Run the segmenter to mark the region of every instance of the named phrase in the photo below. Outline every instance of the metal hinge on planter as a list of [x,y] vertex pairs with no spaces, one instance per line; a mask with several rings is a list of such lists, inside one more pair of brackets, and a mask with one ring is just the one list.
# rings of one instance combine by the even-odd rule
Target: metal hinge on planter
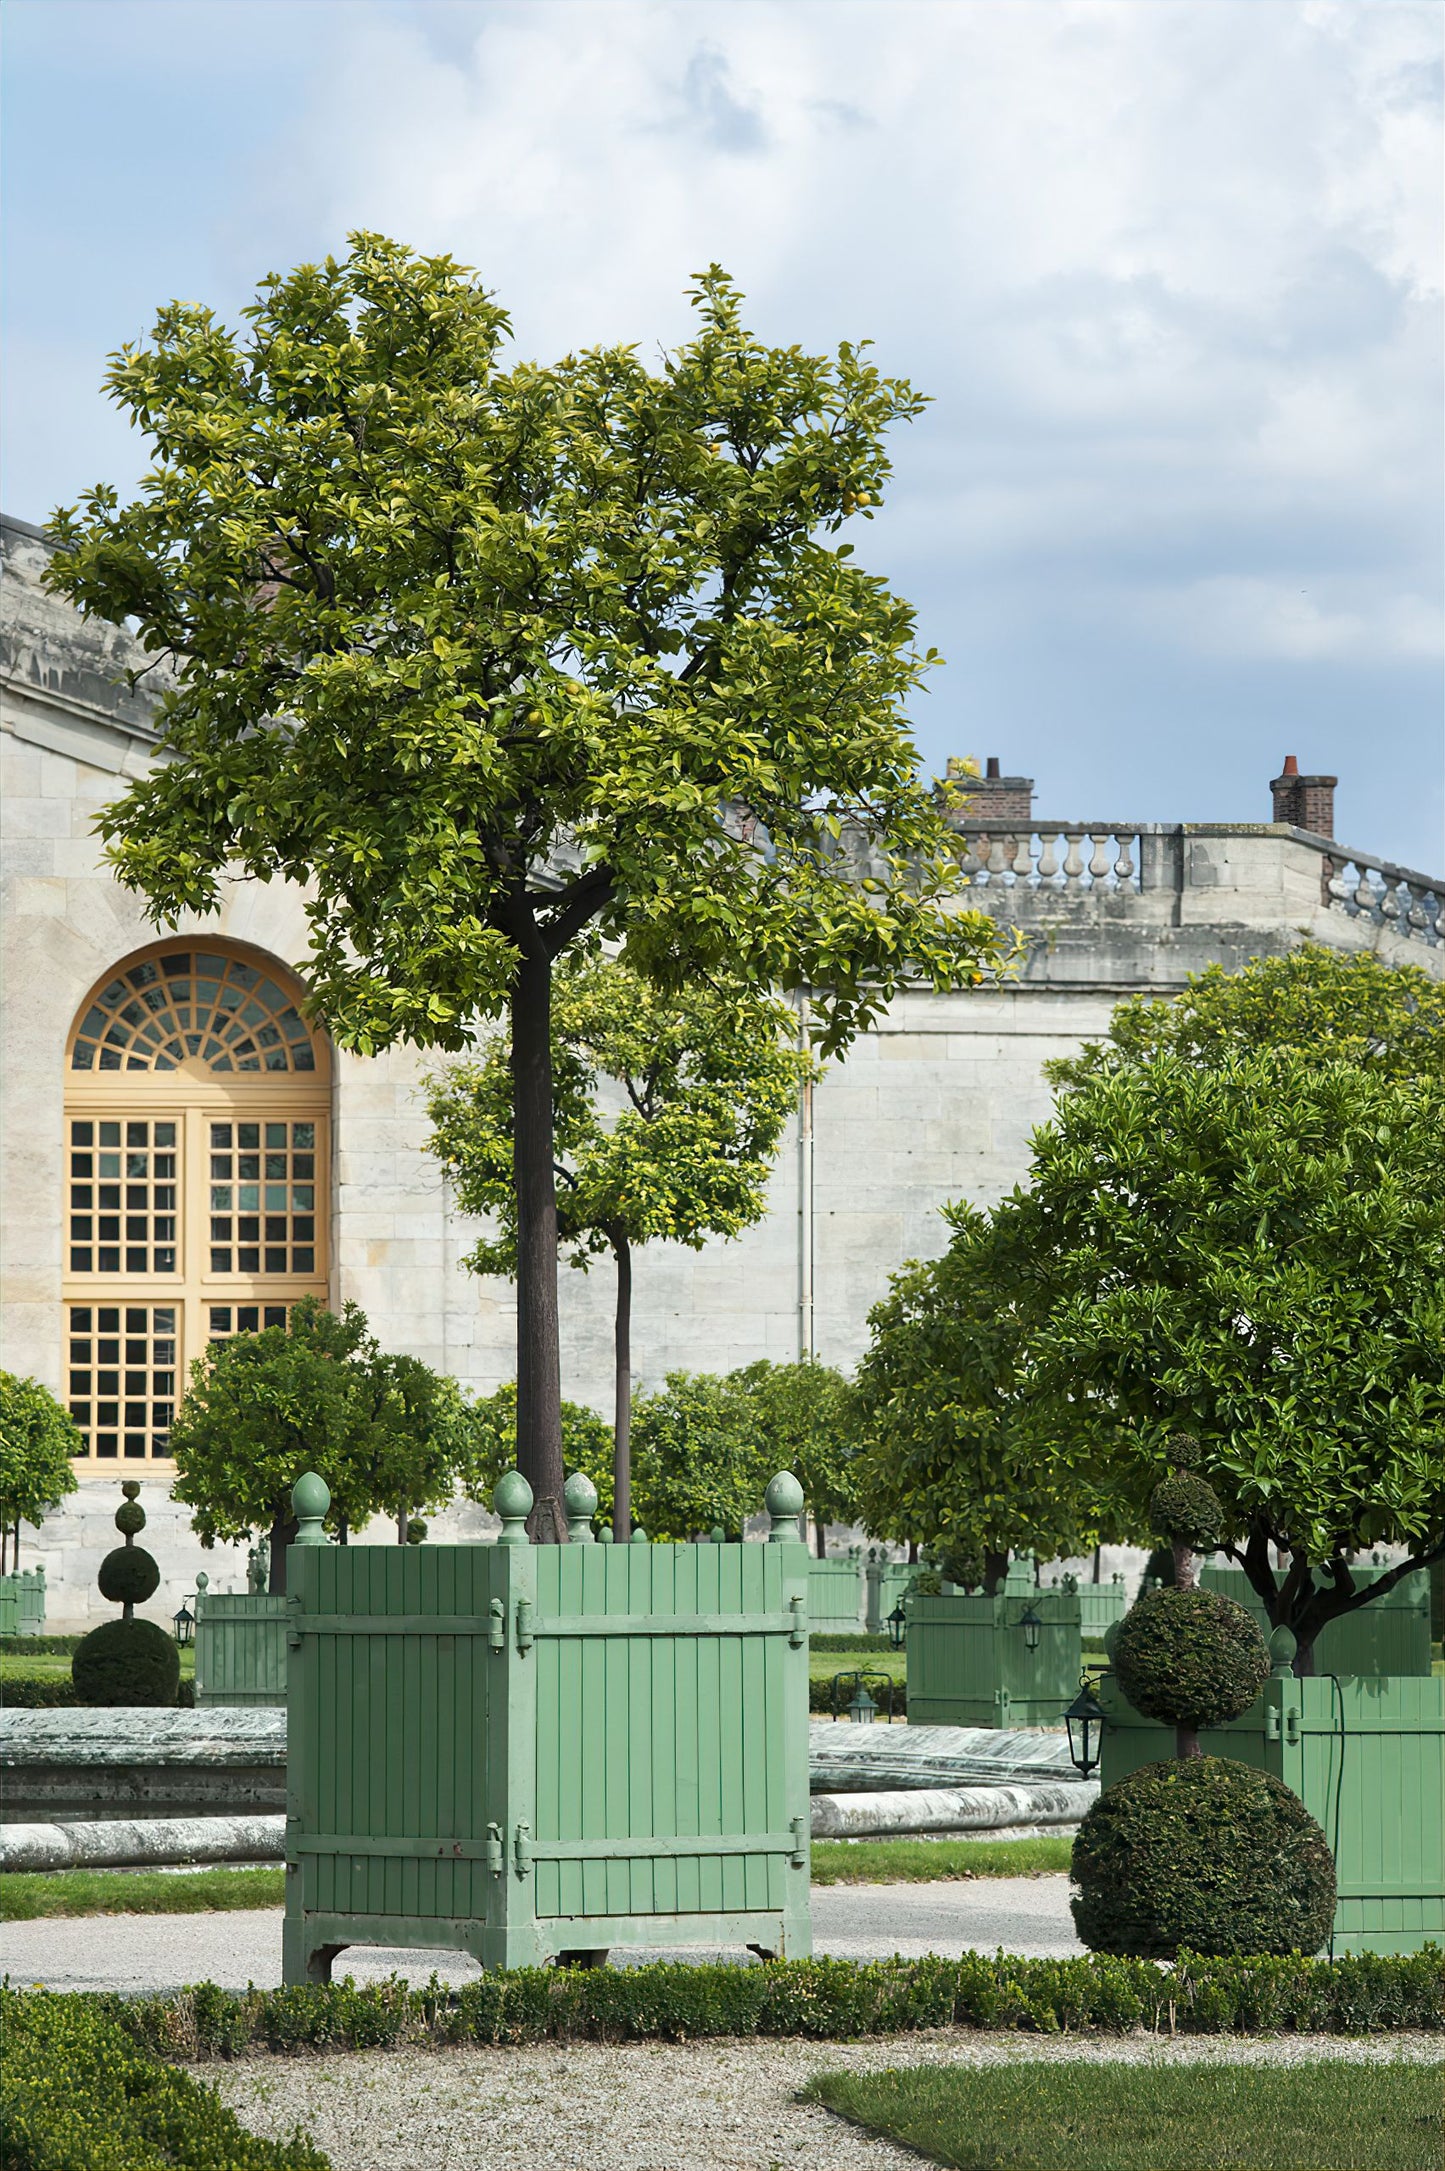
[[810,1818],[798,1814],[789,1821],[794,1843],[791,1864],[794,1868],[804,1868],[807,1858],[807,1844],[809,1836]]
[[519,1821],[516,1826],[514,1840],[514,1859],[516,1871],[519,1878],[524,1878],[530,1874],[532,1869],[532,1852],[529,1822]]
[[800,1596],[793,1596],[789,1602],[791,1624],[789,1636],[790,1647],[799,1648],[807,1643],[808,1627],[804,1599]]
[[516,1642],[519,1652],[524,1652],[530,1649],[534,1643],[533,1622],[533,1605],[529,1599],[521,1598],[517,1601],[516,1614]]
[[501,1652],[505,1650],[505,1609],[502,1599],[493,1599],[490,1603],[488,1611],[488,1639],[489,1647],[492,1651]]
[[504,1868],[504,1847],[502,1829],[498,1822],[489,1822],[486,1828],[487,1834],[485,1846],[485,1862],[487,1870],[495,1876],[501,1876]]

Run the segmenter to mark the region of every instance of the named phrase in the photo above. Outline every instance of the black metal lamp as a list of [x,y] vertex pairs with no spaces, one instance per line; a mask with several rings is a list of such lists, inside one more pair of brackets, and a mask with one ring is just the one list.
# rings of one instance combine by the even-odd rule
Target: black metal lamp
[[1043,1624],[1031,1603],[1020,1617],[1018,1625],[1022,1631],[1026,1650],[1031,1653],[1036,1652],[1039,1647],[1040,1637]]
[[904,1647],[907,1628],[907,1613],[901,1600],[887,1617],[887,1626],[890,1642],[893,1648],[898,1649]]
[[877,1707],[867,1690],[865,1683],[860,1678],[856,1692],[848,1707],[849,1717],[855,1724],[872,1723],[876,1720]]
[[1095,1696],[1093,1685],[1087,1677],[1082,1677],[1079,1691],[1065,1712],[1071,1762],[1084,1779],[1090,1777],[1100,1763],[1103,1732],[1107,1715]]
[[176,1642],[181,1648],[188,1647],[194,1640],[195,1618],[183,1598],[180,1609],[173,1618],[173,1626]]

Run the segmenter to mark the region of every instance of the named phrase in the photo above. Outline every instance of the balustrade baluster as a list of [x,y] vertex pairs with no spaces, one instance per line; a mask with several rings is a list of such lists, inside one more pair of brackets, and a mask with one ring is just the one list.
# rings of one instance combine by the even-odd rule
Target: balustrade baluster
[[1378,894],[1371,879],[1371,871],[1365,865],[1358,865],[1357,870],[1359,879],[1354,894],[1354,900],[1361,913],[1374,917],[1378,898]]
[[1013,871],[1018,881],[1027,881],[1033,874],[1032,837],[1029,833],[1024,833],[1014,840],[1015,849],[1012,864]]
[[1100,833],[1092,836],[1093,848],[1089,862],[1089,872],[1095,886],[1102,884],[1110,871],[1110,856],[1107,846],[1107,833]]
[[1038,876],[1041,884],[1053,884],[1060,870],[1056,850],[1057,836],[1054,832],[1044,833],[1040,832],[1040,853],[1038,863]]
[[1005,850],[1005,843],[1010,841],[995,835],[989,841],[988,872],[991,879],[1000,878],[1007,871],[1009,856]]
[[1114,863],[1114,874],[1120,887],[1129,887],[1133,886],[1134,864],[1132,853],[1135,839],[1127,835],[1117,835],[1115,840],[1118,847],[1118,856]]
[[1084,870],[1080,847],[1086,833],[1082,829],[1065,831],[1066,852],[1063,864],[1063,872],[1067,884],[1077,884],[1081,882]]

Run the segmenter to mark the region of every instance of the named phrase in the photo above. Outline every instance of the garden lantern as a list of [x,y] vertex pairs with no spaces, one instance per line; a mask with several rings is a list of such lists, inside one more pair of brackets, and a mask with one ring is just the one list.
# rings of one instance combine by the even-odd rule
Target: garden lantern
[[183,1648],[188,1647],[194,1640],[195,1618],[183,1598],[180,1609],[173,1618],[173,1626],[176,1643]]
[[1095,1696],[1092,1683],[1085,1676],[1081,1681],[1079,1692],[1065,1711],[1071,1761],[1083,1778],[1089,1778],[1100,1762],[1102,1737],[1107,1715]]
[[894,1649],[902,1648],[905,1642],[907,1625],[907,1613],[901,1600],[887,1617],[887,1627],[891,1645]]
[[876,1705],[866,1689],[866,1685],[860,1679],[856,1693],[848,1707],[850,1719],[855,1723],[874,1723],[876,1716]]
[[1023,1634],[1025,1649],[1031,1653],[1038,1651],[1043,1623],[1030,1603],[1021,1616],[1018,1624]]

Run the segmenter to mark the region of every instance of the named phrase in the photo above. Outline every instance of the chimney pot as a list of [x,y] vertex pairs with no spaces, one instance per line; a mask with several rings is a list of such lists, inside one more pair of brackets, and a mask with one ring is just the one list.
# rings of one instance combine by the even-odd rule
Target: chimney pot
[[986,778],[990,780],[998,780],[1000,776],[1000,762],[998,757],[987,757]]
[[1293,777],[1298,775],[1298,764],[1296,755],[1290,754],[1285,757],[1283,765],[1282,775],[1286,777]]

